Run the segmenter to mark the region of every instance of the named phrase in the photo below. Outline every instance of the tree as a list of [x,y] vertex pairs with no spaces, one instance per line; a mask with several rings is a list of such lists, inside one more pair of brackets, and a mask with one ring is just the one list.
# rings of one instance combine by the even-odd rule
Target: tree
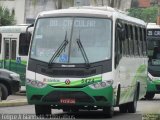
[[156,22],[156,20],[158,12],[158,6],[152,6],[154,7],[144,8],[132,8],[128,10],[129,14],[127,15],[131,15],[130,16],[138,18],[144,20],[146,22]]
[[10,12],[8,8],[3,8],[5,7],[0,6],[0,25],[4,26],[8,25],[12,25],[15,24],[15,18],[14,20],[15,13],[14,9]]

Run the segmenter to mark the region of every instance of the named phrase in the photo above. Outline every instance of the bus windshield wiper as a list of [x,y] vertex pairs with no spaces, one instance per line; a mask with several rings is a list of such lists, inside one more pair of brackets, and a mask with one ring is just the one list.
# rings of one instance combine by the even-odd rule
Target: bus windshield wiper
[[64,41],[62,43],[53,55],[50,60],[48,65],[51,65],[57,56],[59,56],[63,50],[64,50],[68,43],[67,34],[67,32],[66,32]]
[[80,40],[80,34],[78,40],[77,38],[77,43],[83,57],[87,67],[90,67],[90,64],[86,53],[82,44]]

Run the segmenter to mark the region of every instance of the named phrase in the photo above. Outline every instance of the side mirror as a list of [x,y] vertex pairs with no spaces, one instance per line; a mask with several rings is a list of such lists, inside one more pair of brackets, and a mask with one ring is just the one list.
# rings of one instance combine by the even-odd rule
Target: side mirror
[[28,29],[31,27],[34,27],[34,24],[29,25],[26,29],[26,33],[28,33]]
[[28,29],[35,26],[33,25],[35,24],[33,24],[29,25],[26,29],[26,40],[28,40],[28,36],[29,34]]

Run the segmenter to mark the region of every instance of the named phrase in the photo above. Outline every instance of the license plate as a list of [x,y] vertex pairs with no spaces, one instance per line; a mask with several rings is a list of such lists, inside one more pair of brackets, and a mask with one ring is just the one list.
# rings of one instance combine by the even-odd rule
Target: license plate
[[65,99],[60,99],[60,103],[67,104],[75,104],[75,99],[72,99],[68,98],[70,99],[67,98]]

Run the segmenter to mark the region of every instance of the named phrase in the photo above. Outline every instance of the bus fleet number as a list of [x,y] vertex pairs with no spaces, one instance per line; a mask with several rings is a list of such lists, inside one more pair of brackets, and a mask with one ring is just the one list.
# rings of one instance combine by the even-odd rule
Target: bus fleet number
[[86,79],[82,79],[82,84],[85,84],[94,83],[94,78],[90,78]]

